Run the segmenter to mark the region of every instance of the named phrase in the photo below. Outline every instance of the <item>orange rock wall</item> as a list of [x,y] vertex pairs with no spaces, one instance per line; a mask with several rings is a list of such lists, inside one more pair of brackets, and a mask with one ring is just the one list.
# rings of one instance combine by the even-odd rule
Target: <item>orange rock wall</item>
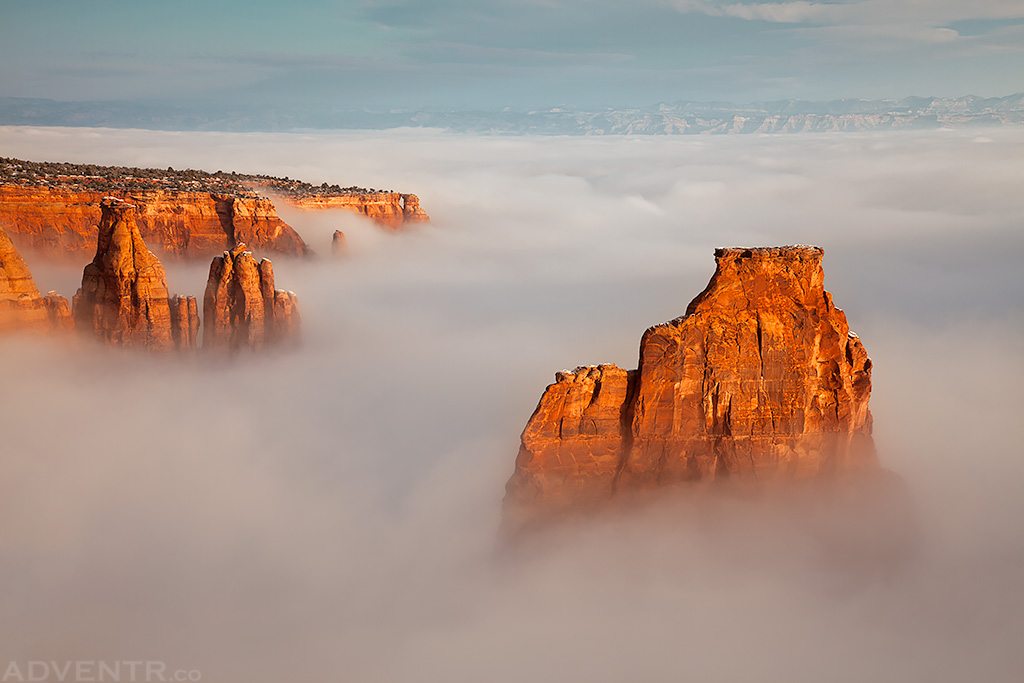
[[[114,195],[137,206],[136,221],[143,237],[149,246],[167,257],[189,259],[213,256],[243,240],[259,251],[301,256],[310,254],[309,248],[294,230],[280,219],[271,200],[263,198],[239,198],[202,192],[169,192],[162,190],[149,190]],[[95,250],[103,193],[0,184],[0,226],[6,229],[17,246],[57,257],[91,255]]]
[[570,500],[577,503],[605,499],[613,494],[617,475],[624,456],[624,433],[628,427],[628,411],[635,386],[636,372],[624,370],[613,365],[600,365],[556,373],[556,381],[546,389],[523,434],[515,474],[507,485],[508,500],[532,504],[539,501]]
[[294,199],[285,197],[282,200],[298,208],[306,210],[341,209],[352,211],[367,217],[386,227],[397,229],[407,223],[428,222],[429,217],[419,204],[417,195],[388,192]]

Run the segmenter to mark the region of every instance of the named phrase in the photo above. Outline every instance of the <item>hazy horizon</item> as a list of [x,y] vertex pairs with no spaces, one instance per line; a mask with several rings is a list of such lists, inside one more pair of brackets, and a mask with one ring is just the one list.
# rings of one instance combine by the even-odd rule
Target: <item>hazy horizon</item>
[[83,127],[178,131],[259,132],[319,132],[345,130],[393,130],[406,128],[473,135],[577,135],[680,135],[844,133],[892,130],[986,129],[1024,124],[1024,92],[984,99],[972,95],[954,98],[914,97],[874,100],[844,98],[827,102],[792,99],[748,103],[678,101],[615,107],[580,107],[569,105],[534,107],[367,107],[293,103],[266,103],[255,109],[239,103],[228,104],[175,100],[62,101],[0,97],[0,125],[19,126]]

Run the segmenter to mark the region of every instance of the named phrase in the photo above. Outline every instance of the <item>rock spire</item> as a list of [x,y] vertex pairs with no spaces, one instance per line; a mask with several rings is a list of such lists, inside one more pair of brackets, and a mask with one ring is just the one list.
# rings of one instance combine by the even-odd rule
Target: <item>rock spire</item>
[[[101,202],[102,213],[95,257],[84,269],[82,285],[74,299],[73,313],[76,327],[82,333],[92,335],[112,345],[160,351],[184,348],[194,347],[195,329],[198,325],[194,297],[169,297],[164,268],[157,257],[148,249],[138,229],[135,218],[136,206],[109,196]],[[182,306],[187,313],[181,315]],[[172,317],[172,305],[176,313]]]
[[243,242],[236,247],[213,259],[204,298],[204,350],[235,352],[243,349],[258,350],[272,346],[297,342],[300,320],[295,293],[276,289],[271,261],[264,259],[257,263]]

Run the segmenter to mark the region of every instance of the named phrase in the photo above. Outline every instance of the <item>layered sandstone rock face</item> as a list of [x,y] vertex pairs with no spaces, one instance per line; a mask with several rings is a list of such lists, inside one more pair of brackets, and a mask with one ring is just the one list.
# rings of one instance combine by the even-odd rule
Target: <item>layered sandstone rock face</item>
[[271,261],[264,259],[257,263],[243,242],[213,260],[204,297],[204,350],[233,352],[245,349],[259,350],[269,346],[297,343],[300,323],[296,294],[276,289]]
[[298,208],[309,210],[332,209],[343,209],[358,213],[385,227],[397,229],[408,223],[428,222],[430,218],[420,206],[418,197],[413,194],[404,194],[393,192],[374,192],[370,193],[333,196],[318,196],[294,198],[284,197],[283,200]]
[[[208,257],[243,241],[262,251],[304,257],[312,252],[294,230],[280,219],[270,199],[254,197],[235,197],[204,192],[177,192],[154,190],[132,192],[119,197],[137,206],[136,219],[140,232],[150,245],[168,256],[185,259]],[[8,185],[0,185],[0,225],[9,231],[13,240],[23,249],[30,248],[52,256],[75,256],[92,253],[96,249],[97,227],[101,219],[103,194],[85,191]]]
[[72,326],[70,309],[67,300],[53,291],[42,297],[26,264],[5,231],[0,227],[0,333],[25,330],[44,331],[66,331]]
[[169,296],[164,268],[155,255],[147,248],[135,220],[137,207],[112,197],[101,200],[102,211],[95,257],[84,269],[82,286],[74,298],[73,313],[76,327],[80,332],[93,335],[111,345],[160,351],[178,348],[184,349],[193,348],[198,317],[195,313],[195,300],[191,297],[177,297],[172,301]]
[[858,337],[849,328],[846,318],[823,287],[822,249],[808,246],[716,250],[717,269],[706,289],[690,303],[684,316],[647,330],[641,339],[639,369],[630,372],[609,364],[560,373],[545,391],[524,432],[514,474],[507,485],[506,511],[513,516],[599,503],[619,494],[679,484],[728,480],[760,486],[799,479],[824,478],[877,467],[868,407],[871,363]]
[[171,255],[182,258],[208,257],[243,241],[262,251],[304,257],[311,253],[309,248],[294,230],[280,219],[271,200],[259,197],[237,197],[202,192],[178,193],[155,191],[148,193],[135,193],[128,199],[139,204],[139,221],[144,237]]
[[196,298],[194,296],[176,295],[169,300],[170,308],[172,337],[175,347],[180,350],[194,352],[197,348],[197,338],[200,322]]

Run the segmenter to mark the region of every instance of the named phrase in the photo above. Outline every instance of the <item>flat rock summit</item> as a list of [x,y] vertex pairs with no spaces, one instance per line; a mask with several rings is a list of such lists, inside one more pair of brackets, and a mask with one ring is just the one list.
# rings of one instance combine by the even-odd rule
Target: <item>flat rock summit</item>
[[629,371],[613,365],[586,366],[559,373],[543,394],[522,435],[515,470],[506,487],[506,517],[599,505],[621,494],[678,485],[724,481],[759,487],[792,480],[833,479],[854,472],[879,471],[872,436],[872,417],[868,408],[872,364],[862,344],[824,286],[823,249],[811,245],[752,248],[723,248],[715,251],[717,268],[707,287],[689,304],[683,317],[649,328],[641,338],[638,369]]

